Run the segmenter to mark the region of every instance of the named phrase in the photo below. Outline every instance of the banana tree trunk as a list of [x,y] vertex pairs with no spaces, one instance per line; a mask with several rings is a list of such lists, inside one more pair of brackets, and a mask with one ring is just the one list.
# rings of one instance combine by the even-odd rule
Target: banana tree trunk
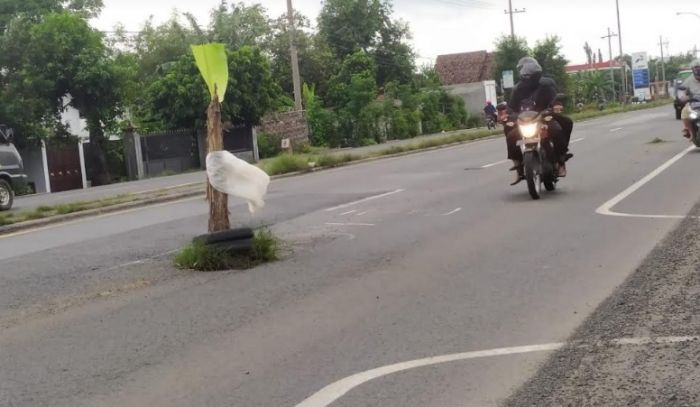
[[[210,205],[208,229],[210,233],[218,232],[230,229],[228,206],[228,196],[214,189],[211,184],[207,180],[207,198]],[[211,152],[223,150],[223,137],[221,117],[221,105],[216,94],[208,108],[208,132],[207,136],[208,146],[208,152]]]

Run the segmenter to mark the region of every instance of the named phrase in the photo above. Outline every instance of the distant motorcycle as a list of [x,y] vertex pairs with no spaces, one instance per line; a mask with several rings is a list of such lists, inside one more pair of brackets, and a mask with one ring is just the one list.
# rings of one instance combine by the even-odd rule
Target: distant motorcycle
[[487,128],[490,130],[496,129],[497,125],[497,116],[495,115],[486,115],[486,119],[485,117]]
[[700,147],[700,98],[693,98],[687,102],[689,105],[690,110],[691,130],[691,135],[690,139],[696,147]]

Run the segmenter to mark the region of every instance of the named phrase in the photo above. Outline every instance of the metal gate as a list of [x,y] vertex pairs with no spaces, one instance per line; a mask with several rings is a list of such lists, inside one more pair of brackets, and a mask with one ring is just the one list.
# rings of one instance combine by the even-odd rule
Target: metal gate
[[47,155],[47,161],[51,191],[58,192],[83,188],[79,148],[77,144],[48,145],[46,149]]

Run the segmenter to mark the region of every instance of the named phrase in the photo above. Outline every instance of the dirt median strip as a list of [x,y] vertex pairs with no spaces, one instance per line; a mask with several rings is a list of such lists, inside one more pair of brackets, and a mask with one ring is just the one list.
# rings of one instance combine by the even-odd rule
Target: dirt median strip
[[[700,337],[700,243],[696,238],[700,232],[700,225],[695,218],[687,218],[652,251],[642,264],[584,323],[571,338],[567,346],[552,355],[536,375],[502,405],[510,406],[700,406],[700,340],[680,341],[676,343],[650,343],[637,346],[626,346],[622,343],[601,347],[578,347],[577,343],[607,342],[612,338],[656,337]],[[700,215],[700,203],[689,214],[695,216]]]

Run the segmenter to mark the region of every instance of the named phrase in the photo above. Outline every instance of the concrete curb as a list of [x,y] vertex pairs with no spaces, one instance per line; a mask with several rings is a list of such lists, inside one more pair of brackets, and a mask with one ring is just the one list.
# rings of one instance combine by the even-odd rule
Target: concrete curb
[[[143,207],[180,200],[193,197],[200,195],[204,198],[204,189],[199,190],[189,191],[160,197],[150,198],[114,205],[62,215],[57,215],[46,218],[16,223],[4,226],[0,226],[0,236],[13,233],[19,232],[24,230],[37,228],[84,218],[91,217]],[[202,185],[198,183],[194,185]]]

